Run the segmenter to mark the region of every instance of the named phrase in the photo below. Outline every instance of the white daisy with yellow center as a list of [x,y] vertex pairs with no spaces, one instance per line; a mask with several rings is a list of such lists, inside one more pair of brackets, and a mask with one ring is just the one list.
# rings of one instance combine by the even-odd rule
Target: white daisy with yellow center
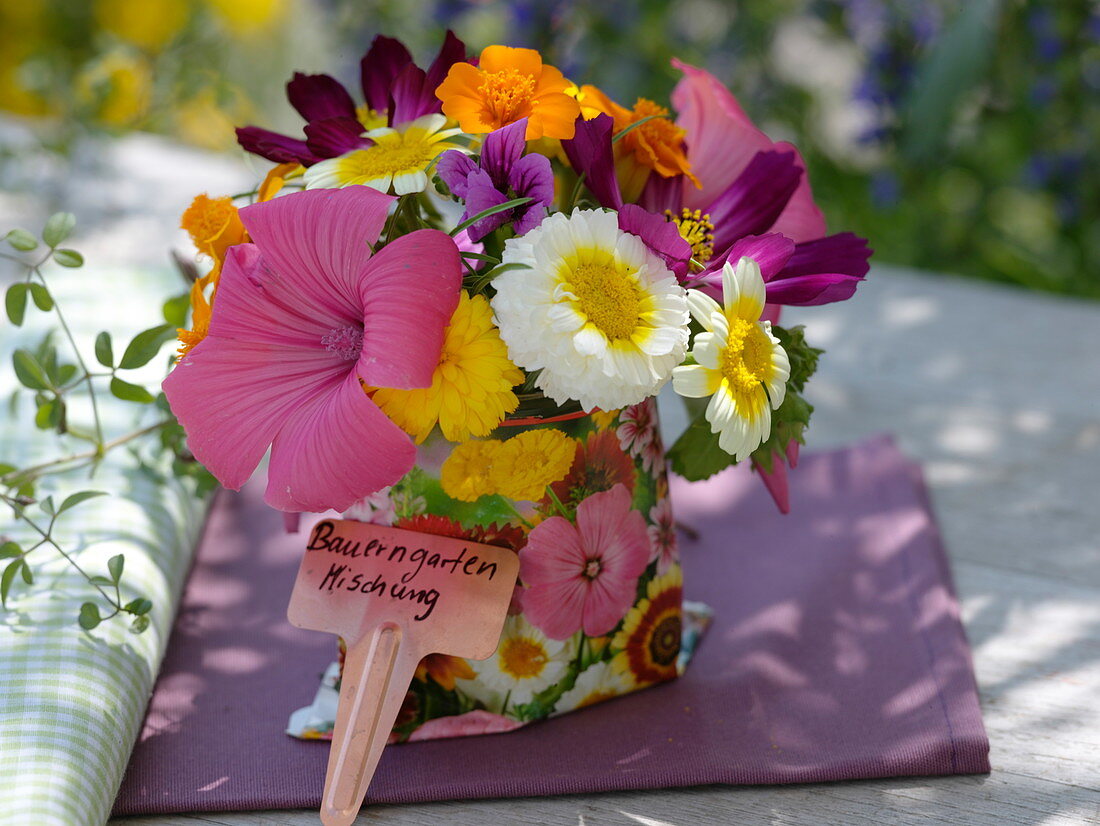
[[691,353],[696,363],[677,367],[673,372],[673,387],[681,395],[693,398],[711,397],[705,415],[713,433],[719,434],[719,447],[742,462],[769,436],[771,429],[771,410],[779,407],[783,400],[790,371],[789,359],[776,337],[772,335],[770,322],[760,320],[765,304],[765,286],[759,266],[751,259],[742,257],[735,267],[727,262],[723,269],[723,305],[698,290],[689,290],[688,302],[691,314],[706,330],[696,335]]
[[383,192],[392,191],[398,195],[420,192],[427,188],[428,172],[442,153],[450,149],[465,150],[463,146],[449,140],[462,132],[457,128],[446,128],[446,117],[437,113],[423,116],[403,125],[400,129],[382,127],[369,130],[364,134],[374,142],[373,146],[348,152],[343,155],[316,163],[305,171],[304,178],[307,189],[336,188],[357,184],[369,186]]
[[629,692],[632,688],[622,674],[612,669],[609,663],[599,662],[591,665],[577,677],[572,689],[563,693],[555,705],[554,714],[558,714],[600,703]]
[[530,702],[536,694],[555,684],[565,676],[570,661],[575,655],[575,648],[571,639],[562,641],[552,640],[518,614],[506,620],[497,651],[488,660],[468,662],[478,675],[474,680],[456,680],[456,684],[464,694],[482,702],[491,712],[500,713],[515,705]]
[[633,405],[658,392],[685,355],[688,338],[686,294],[662,260],[652,253],[638,237],[620,230],[615,212],[577,209],[570,216],[557,212],[524,236],[506,241],[502,262],[527,267],[504,272],[492,282],[497,292],[491,301],[499,329],[513,362],[531,371],[540,370],[536,384],[558,404],[576,398],[587,411],[597,407],[607,410]]

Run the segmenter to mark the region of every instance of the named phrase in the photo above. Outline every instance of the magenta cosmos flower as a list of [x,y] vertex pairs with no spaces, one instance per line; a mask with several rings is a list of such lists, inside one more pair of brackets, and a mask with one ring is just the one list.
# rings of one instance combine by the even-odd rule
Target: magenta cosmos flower
[[208,335],[179,362],[162,385],[172,408],[187,433],[190,451],[228,488],[239,489],[271,447],[266,502],[283,511],[344,510],[361,498],[400,479],[414,465],[415,449],[410,438],[379,409],[362,387],[428,388],[440,356],[444,329],[457,305],[461,283],[460,256],[453,240],[438,230],[421,230],[405,236],[372,253],[393,198],[362,185],[342,189],[305,191],[241,209],[241,218],[254,243],[231,247],[222,273]]
[[575,526],[563,517],[550,517],[532,530],[520,555],[521,567],[520,576],[526,587],[521,600],[527,619],[552,639],[566,639],[581,628],[588,636],[599,636],[613,630],[634,602],[638,578],[650,560],[650,543],[644,518],[630,507],[631,497],[625,485],[617,484],[612,489],[589,496],[578,506]]

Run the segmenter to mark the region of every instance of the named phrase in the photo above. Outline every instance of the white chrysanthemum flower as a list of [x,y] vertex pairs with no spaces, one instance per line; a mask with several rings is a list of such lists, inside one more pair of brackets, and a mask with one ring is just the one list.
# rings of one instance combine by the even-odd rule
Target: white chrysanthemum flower
[[304,171],[306,189],[335,188],[358,184],[369,186],[385,193],[391,190],[398,195],[420,192],[427,188],[428,172],[442,153],[450,149],[465,149],[448,139],[462,133],[458,128],[445,129],[446,119],[444,115],[436,113],[422,116],[398,128],[384,127],[369,130],[366,134],[375,144],[367,148],[354,150],[337,157],[318,162]]
[[464,694],[482,702],[491,712],[500,713],[506,697],[508,706],[530,702],[536,694],[555,684],[564,677],[575,650],[572,639],[561,641],[549,639],[519,614],[506,620],[497,651],[486,661],[468,661],[478,676],[474,680],[457,679],[456,684]]
[[706,329],[695,336],[692,353],[696,364],[676,367],[673,374],[673,387],[681,395],[693,398],[711,397],[705,413],[713,433],[719,434],[719,447],[742,462],[771,434],[771,409],[778,408],[784,399],[790,368],[788,356],[771,330],[770,322],[760,320],[765,304],[765,285],[757,262],[742,257],[735,268],[727,262],[723,269],[723,306],[698,290],[689,290],[688,302],[692,316]]
[[613,670],[608,662],[599,662],[591,665],[578,676],[572,689],[563,693],[554,708],[554,714],[559,714],[599,703],[629,692],[633,689],[623,675]]
[[620,230],[615,212],[577,209],[570,215],[554,214],[524,236],[507,240],[502,262],[530,267],[503,272],[492,283],[497,292],[492,301],[495,319],[513,362],[531,371],[541,370],[536,384],[558,404],[576,398],[587,411],[597,407],[608,411],[635,404],[656,393],[668,380],[674,367],[683,361],[688,339],[686,294],[662,260],[652,253],[638,237]]

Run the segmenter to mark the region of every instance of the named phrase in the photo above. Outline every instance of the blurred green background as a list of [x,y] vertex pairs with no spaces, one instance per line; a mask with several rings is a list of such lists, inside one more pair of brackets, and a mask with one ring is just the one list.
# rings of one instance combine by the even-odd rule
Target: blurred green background
[[233,152],[232,125],[248,123],[296,131],[300,125],[283,96],[283,82],[293,70],[326,71],[352,82],[359,57],[376,32],[400,37],[423,59],[435,52],[443,29],[451,26],[474,52],[493,42],[534,47],[578,83],[593,82],[627,105],[640,95],[664,102],[677,79],[670,57],[707,67],[731,87],[747,111],[773,138],[796,142],[806,156],[816,196],[834,230],[850,229],[870,238],[879,260],[1010,283],[1041,290],[1100,299],[1100,1],[1058,0],[797,0],[590,2],[440,2],[417,0],[0,0],[0,140],[0,174],[5,188],[38,186],[25,157],[50,155],[54,171],[95,156],[94,147],[132,130],[159,132],[200,147]]

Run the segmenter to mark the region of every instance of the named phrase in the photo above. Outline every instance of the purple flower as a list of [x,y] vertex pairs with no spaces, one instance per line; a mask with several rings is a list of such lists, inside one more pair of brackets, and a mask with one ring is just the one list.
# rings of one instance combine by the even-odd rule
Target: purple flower
[[[372,145],[371,141],[363,136],[365,129],[351,95],[340,82],[328,75],[295,74],[287,86],[288,100],[306,121],[304,140],[252,126],[237,129],[238,142],[245,150],[278,163],[297,162],[309,166],[319,161]],[[426,72],[415,65],[409,52],[400,41],[377,35],[360,63],[360,82],[367,109],[379,114],[386,113],[389,126],[407,123],[422,115],[442,111],[434,91],[454,63],[465,60],[465,44],[448,30],[439,54]]]
[[524,138],[527,122],[525,118],[489,134],[484,141],[479,164],[457,149],[444,152],[437,165],[437,173],[454,195],[464,201],[466,208],[462,221],[488,209],[518,198],[532,198],[531,203],[482,218],[469,227],[469,238],[476,242],[506,223],[512,222],[517,235],[523,235],[541,222],[554,196],[554,180],[549,158],[536,154],[524,155],[525,142]]
[[[735,264],[743,256],[754,258],[762,269],[769,304],[815,305],[848,299],[868,271],[871,251],[864,240],[848,232],[798,243],[774,229],[799,187],[804,172],[795,148],[777,143],[774,149],[756,152],[740,174],[701,211],[698,219],[688,216],[683,204],[684,190],[682,176],[666,178],[652,175],[643,193],[641,205],[624,205],[615,175],[611,142],[611,118],[602,115],[588,121],[578,118],[574,139],[561,141],[570,163],[602,206],[618,210],[620,228],[639,237],[686,286],[699,286],[721,300],[721,271],[727,261]],[[701,272],[689,277],[691,256],[707,259]],[[696,248],[687,242],[683,234],[696,238]],[[679,225],[666,219],[667,214],[678,220]]]

